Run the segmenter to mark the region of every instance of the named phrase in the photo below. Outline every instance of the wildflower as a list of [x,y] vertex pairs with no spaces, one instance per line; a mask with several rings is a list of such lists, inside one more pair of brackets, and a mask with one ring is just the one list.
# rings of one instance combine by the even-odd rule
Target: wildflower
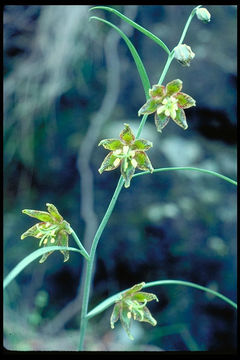
[[210,22],[211,18],[211,14],[209,12],[206,8],[198,8],[196,12],[197,18],[205,23],[206,23]]
[[162,130],[168,123],[171,117],[177,125],[178,125],[184,129],[188,129],[188,123],[187,125],[184,109],[186,109],[196,105],[195,100],[190,96],[182,92],[181,93],[182,85],[182,81],[178,79],[169,82],[166,86],[158,85],[154,85],[149,91],[150,99],[142,106],[138,112],[138,115],[155,113],[155,122],[157,129],[157,131],[162,132]]
[[121,173],[125,180],[125,186],[126,188],[130,186],[130,182],[136,168],[143,170],[148,170],[151,172],[154,170],[148,157],[145,153],[145,151],[152,147],[152,143],[150,141],[142,139],[136,139],[129,125],[124,123],[125,127],[124,129],[120,134],[120,139],[105,139],[99,142],[98,146],[102,145],[106,149],[111,151],[105,158],[98,171],[99,171],[100,175],[103,171],[110,171],[115,169],[120,165]]
[[180,44],[174,48],[174,56],[177,61],[184,66],[190,66],[190,61],[195,57],[195,53],[191,50],[191,47],[185,44]]
[[130,332],[131,319],[133,319],[142,322],[147,322],[154,326],[158,323],[152,316],[149,310],[146,305],[149,301],[155,300],[158,301],[157,295],[150,293],[140,291],[146,283],[142,282],[142,283],[135,285],[131,288],[122,294],[121,295],[119,300],[115,304],[110,320],[111,328],[114,329],[114,323],[118,321],[119,318],[124,329],[131,340],[135,339]]
[[[39,220],[41,220],[41,222],[34,225],[21,235],[21,240],[28,236],[32,236],[40,239],[39,246],[68,246],[68,234],[72,234],[72,231],[69,223],[65,221],[59,213],[57,209],[54,205],[47,203],[48,212],[43,211],[33,210],[26,209],[22,210],[23,213]],[[60,250],[64,257],[64,262],[69,259],[69,251],[65,250]],[[42,264],[53,251],[43,254],[39,262]]]

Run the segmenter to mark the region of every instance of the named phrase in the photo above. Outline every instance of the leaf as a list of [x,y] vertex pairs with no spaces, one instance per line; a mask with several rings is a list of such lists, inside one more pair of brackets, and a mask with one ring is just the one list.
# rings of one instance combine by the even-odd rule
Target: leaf
[[100,146],[102,145],[105,149],[114,151],[112,150],[122,149],[123,145],[121,141],[118,139],[103,139],[105,140],[101,140],[99,144],[97,145]]
[[179,79],[175,79],[177,80],[174,80],[170,82],[166,85],[166,92],[167,96],[170,96],[177,93],[181,91],[182,87],[182,81]]
[[182,108],[184,109],[189,108],[196,105],[196,101],[190,96],[182,92],[180,92],[176,94],[175,97],[178,101],[178,105]]
[[144,28],[116,10],[112,8],[104,6],[96,6],[92,8],[91,7],[90,11],[96,9],[101,9],[106,10],[112,12],[116,15],[118,16],[135,28],[157,43],[159,45],[166,51],[168,55],[170,55],[170,51],[163,41],[149,31]]
[[[49,252],[49,248],[48,247],[44,247],[37,250],[33,252],[27,256],[15,266],[5,278],[3,284],[3,288],[5,289],[16,277],[24,268],[39,257],[48,252]],[[76,248],[70,247],[65,248],[67,247],[52,246],[50,251],[59,250],[65,250],[78,252],[82,254],[80,250]]]
[[103,22],[107,24],[113,28],[118,32],[125,42],[129,49],[132,55],[134,60],[140,77],[144,90],[146,98],[147,99],[149,98],[149,94],[150,82],[144,66],[140,57],[137,51],[132,43],[127,36],[123,33],[121,29],[120,29],[112,23],[98,17],[93,16],[89,19],[95,19]]

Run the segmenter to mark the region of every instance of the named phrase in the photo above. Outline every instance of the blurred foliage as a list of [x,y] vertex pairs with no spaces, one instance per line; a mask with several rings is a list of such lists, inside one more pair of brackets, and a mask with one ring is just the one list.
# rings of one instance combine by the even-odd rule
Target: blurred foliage
[[[129,123],[135,132],[139,124],[138,111],[145,101],[144,94],[134,62],[124,42],[120,39],[117,46],[120,75],[116,104],[111,114],[107,116],[96,138],[89,138],[93,147],[89,159],[79,151],[89,128],[99,114],[107,87],[108,69],[104,48],[108,36],[112,30],[104,24],[89,20],[88,6],[10,5],[4,7],[4,269],[5,275],[21,260],[38,246],[36,239],[30,238],[20,241],[20,235],[34,222],[20,212],[24,208],[44,210],[47,202],[53,203],[82,239],[86,228],[81,209],[91,205],[82,203],[80,180],[84,175],[80,157],[86,158],[93,177],[93,204],[98,223],[102,219],[119,178],[119,170],[99,175],[97,171],[107,151],[96,146],[102,138],[118,137],[124,122]],[[209,175],[184,171],[160,173],[133,178],[130,188],[122,190],[113,213],[99,243],[90,309],[109,296],[136,283],[165,279],[182,279],[211,287],[236,301],[236,187]],[[207,7],[212,16],[211,23],[205,24],[194,18],[184,42],[190,46],[196,55],[188,69],[173,61],[164,83],[176,78],[183,79],[183,91],[190,94],[197,101],[197,107],[185,110],[189,127],[186,132],[170,122],[161,135],[156,132],[153,117],[149,117],[141,135],[154,143],[148,154],[154,167],[183,166],[194,166],[216,171],[236,179],[236,5],[212,5]],[[150,351],[175,350],[235,351],[236,345],[236,312],[219,300],[196,290],[175,286],[155,288],[160,303],[151,305],[151,312],[159,323],[151,330],[147,324],[134,324],[133,331],[136,342],[128,340],[120,326],[111,331],[109,321],[112,308],[90,320],[86,343],[88,350],[145,350]],[[44,333],[44,327],[77,295],[83,262],[78,254],[71,253],[69,262],[63,264],[61,255],[56,253],[44,264],[33,263],[25,269],[7,289],[4,296],[5,348],[12,350],[75,350],[78,342],[79,313],[64,324],[57,335]],[[124,13],[135,11],[135,21],[161,38],[171,49],[177,44],[186,21],[193,7],[184,5],[123,5],[114,7]],[[157,83],[166,61],[166,55],[161,48],[135,29],[129,36],[143,60],[152,85]],[[95,14],[119,25],[120,19],[110,13],[95,10]]]

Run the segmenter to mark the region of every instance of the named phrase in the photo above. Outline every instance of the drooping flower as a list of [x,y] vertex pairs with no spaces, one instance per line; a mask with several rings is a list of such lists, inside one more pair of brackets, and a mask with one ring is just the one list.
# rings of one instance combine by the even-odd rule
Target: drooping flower
[[190,64],[191,60],[195,57],[195,53],[191,50],[191,47],[185,44],[180,44],[174,48],[174,57],[181,65],[186,66],[190,66]]
[[205,23],[206,23],[210,22],[211,18],[211,14],[209,12],[206,8],[198,8],[196,12],[197,18]]
[[[39,246],[68,246],[68,234],[72,234],[72,231],[69,223],[63,219],[63,217],[59,213],[56,207],[52,204],[47,203],[46,205],[49,212],[35,210],[25,209],[21,211],[27,215],[35,218],[42,221],[34,225],[21,235],[21,240],[28,236],[32,236],[36,238],[40,239]],[[69,259],[69,251],[65,250],[60,250],[64,257],[64,263]],[[39,262],[42,264],[53,251],[43,254]]]
[[169,82],[166,86],[160,85],[154,85],[149,91],[150,98],[147,101],[140,109],[138,112],[138,116],[145,114],[150,114],[155,113],[155,122],[157,129],[157,131],[162,132],[162,130],[168,123],[171,117],[174,122],[185,130],[188,126],[184,110],[191,107],[196,105],[195,100],[190,96],[182,92],[181,93],[182,85],[182,81],[178,79]]
[[133,319],[142,322],[147,322],[154,326],[158,323],[152,316],[149,310],[146,305],[150,301],[154,300],[158,301],[158,297],[154,294],[140,291],[146,283],[143,282],[134,286],[122,294],[120,295],[120,299],[116,301],[110,320],[111,328],[114,329],[114,325],[118,320],[120,318],[121,323],[124,329],[131,340],[135,339],[130,332],[131,319]]
[[142,139],[136,139],[129,125],[124,123],[125,128],[123,130],[120,134],[120,139],[105,139],[99,142],[98,146],[102,146],[106,149],[111,151],[105,158],[98,171],[99,171],[100,175],[103,171],[110,171],[115,169],[120,165],[121,173],[125,180],[125,188],[129,187],[131,179],[136,169],[153,171],[152,165],[145,151],[152,147],[152,143],[150,141]]

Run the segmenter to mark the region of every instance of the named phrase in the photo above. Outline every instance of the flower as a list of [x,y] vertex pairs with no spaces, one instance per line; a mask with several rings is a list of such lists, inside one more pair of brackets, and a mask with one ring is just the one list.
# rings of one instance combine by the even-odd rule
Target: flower
[[[69,223],[65,221],[58,211],[56,207],[52,204],[47,203],[48,212],[35,210],[24,209],[22,212],[27,215],[35,218],[42,221],[34,225],[21,235],[21,240],[28,236],[32,236],[40,239],[39,246],[64,246],[68,247],[68,234],[72,234],[72,230]],[[69,259],[69,251],[65,250],[60,250],[64,257],[64,263]],[[53,251],[43,254],[39,262],[42,264]]]
[[198,8],[196,12],[197,18],[205,23],[206,23],[210,22],[211,18],[211,14],[209,12],[206,8]]
[[153,168],[151,163],[148,157],[145,153],[145,151],[152,147],[152,142],[142,139],[135,139],[135,138],[129,125],[124,123],[125,128],[120,134],[120,139],[105,139],[99,142],[98,146],[102,146],[106,149],[111,151],[105,158],[98,171],[101,175],[103,171],[110,171],[116,169],[119,165],[121,169],[121,173],[125,180],[125,186],[126,188],[130,186],[130,182],[136,168],[143,170],[148,170],[153,173]]
[[147,101],[138,111],[138,116],[145,114],[150,114],[155,113],[155,122],[157,129],[157,131],[162,132],[162,130],[168,123],[170,118],[172,118],[176,124],[183,128],[183,129],[187,129],[188,127],[184,110],[191,107],[196,105],[195,100],[190,96],[182,92],[181,93],[182,85],[182,81],[178,79],[169,82],[166,86],[158,85],[154,85],[149,91],[150,98]]
[[185,44],[180,44],[174,48],[174,56],[177,61],[184,66],[190,66],[190,61],[195,57],[195,53],[191,50],[191,47]]
[[134,286],[122,294],[120,295],[120,299],[116,301],[110,320],[111,328],[114,329],[114,323],[118,321],[119,318],[124,329],[131,340],[135,339],[130,332],[131,319],[133,319],[142,322],[147,322],[154,326],[158,323],[152,316],[149,310],[146,305],[149,301],[155,300],[158,301],[158,297],[154,294],[140,291],[146,283],[143,282]]

